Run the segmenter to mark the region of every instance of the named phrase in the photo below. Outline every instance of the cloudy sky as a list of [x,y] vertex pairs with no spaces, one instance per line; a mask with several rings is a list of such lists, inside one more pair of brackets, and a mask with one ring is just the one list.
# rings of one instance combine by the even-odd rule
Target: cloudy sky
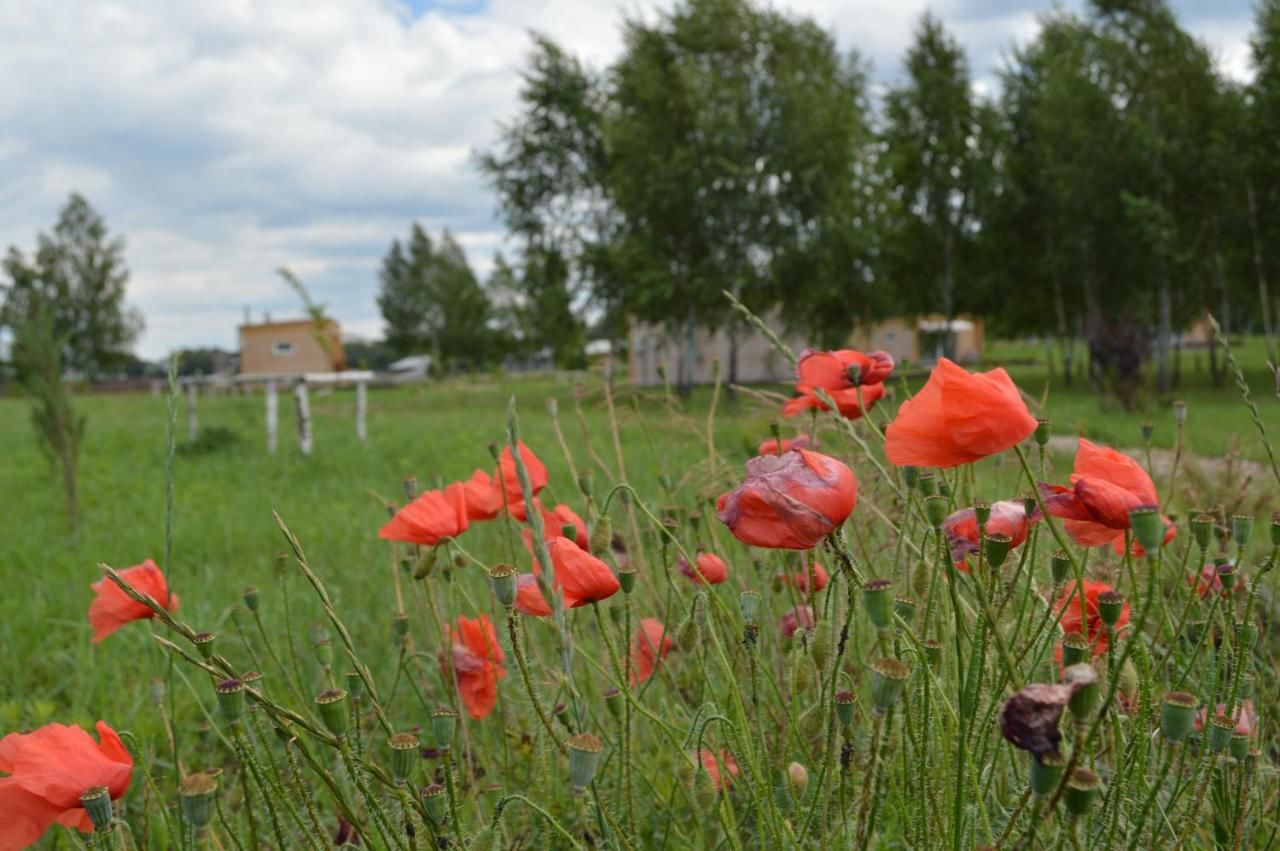
[[[375,337],[382,327],[375,302],[378,264],[390,241],[416,219],[433,231],[448,226],[483,274],[503,242],[491,195],[473,165],[473,153],[491,145],[497,122],[512,115],[530,28],[545,32],[598,68],[619,52],[621,15],[651,16],[670,0],[149,0],[0,0],[0,245],[29,249],[71,191],[83,192],[127,241],[131,302],[143,310],[148,324],[138,354],[154,359],[181,345],[235,345],[235,328],[246,307],[278,317],[298,312],[296,301],[272,270],[285,264],[303,277],[348,331]],[[967,48],[979,87],[988,83],[1012,45],[1032,38],[1047,0],[778,0],[778,7],[813,16],[871,62],[876,80],[893,80],[919,13],[931,6]],[[1247,77],[1251,0],[1173,0],[1184,24],[1211,46],[1224,70]]]

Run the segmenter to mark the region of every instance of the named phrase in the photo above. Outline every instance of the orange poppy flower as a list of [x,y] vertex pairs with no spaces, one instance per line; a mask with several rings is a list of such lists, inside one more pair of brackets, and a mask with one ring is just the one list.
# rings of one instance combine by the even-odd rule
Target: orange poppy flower
[[[697,757],[701,765],[708,773],[717,792],[730,787],[734,779],[740,776],[740,770],[730,751],[723,749],[719,752],[719,761],[715,752],[704,749],[697,752]],[[721,763],[726,771],[721,773]]]
[[[563,537],[558,537],[547,540],[548,553],[552,561],[555,586],[563,595],[566,608],[574,608],[606,599],[620,590],[620,583],[607,564],[588,553],[574,541]],[[534,574],[541,573],[536,557],[533,563]]]
[[[1083,581],[1086,611],[1082,614],[1079,593],[1075,581],[1067,585],[1054,604],[1054,613],[1063,612],[1059,623],[1064,633],[1078,632],[1091,643],[1093,659],[1107,652],[1108,636],[1098,608],[1098,595],[1114,590],[1107,583],[1087,579]],[[1130,605],[1125,602],[1115,625],[1117,632],[1130,622]],[[1060,660],[1060,647],[1057,654]]]
[[130,785],[133,761],[117,734],[105,722],[97,721],[98,741],[77,725],[48,724],[30,733],[14,733],[0,738],[0,851],[14,851],[34,845],[56,823],[85,832],[92,832],[92,823],[80,800],[83,792],[105,785],[112,800],[121,799]]
[[[1019,500],[1008,500],[991,503],[991,513],[986,526],[986,535],[1003,534],[1011,538],[1010,547],[1015,548],[1025,542],[1031,525],[1041,519],[1038,510],[1029,518],[1026,512],[1025,503]],[[952,557],[957,565],[963,565],[968,555],[978,552],[981,545],[975,509],[971,507],[953,513],[947,517],[943,524],[943,530],[947,537]]]
[[814,445],[808,435],[802,434],[792,438],[783,438],[780,447],[777,438],[770,438],[760,442],[756,449],[757,455],[779,455],[789,451],[809,448]]
[[516,577],[516,597],[514,608],[522,614],[534,617],[546,617],[552,615],[552,610],[542,593],[538,585],[537,578],[534,574],[521,574]]
[[466,510],[469,521],[476,522],[492,520],[503,510],[503,492],[496,485],[494,478],[481,469],[476,469],[470,478],[460,483],[466,502]]
[[983,373],[971,373],[944,357],[933,369],[926,384],[913,398],[903,403],[886,433],[886,456],[894,465],[949,468],[969,463],[1012,448],[1034,432],[1037,422],[1029,413],[1018,390],[1003,368]]
[[482,613],[475,620],[459,615],[455,629],[451,629],[452,647],[451,651],[453,671],[463,703],[471,717],[478,720],[487,716],[496,705],[498,680],[505,677],[504,656],[491,621]]
[[784,638],[791,638],[798,629],[812,629],[816,623],[813,608],[805,604],[794,607],[782,616],[780,620],[780,628]]
[[[804,570],[793,573],[783,573],[778,575],[778,580],[784,584],[793,586],[802,593],[807,593],[809,588],[810,570]],[[823,590],[829,582],[829,574],[821,564],[815,561],[812,565],[813,589],[816,593]]]
[[631,648],[632,665],[631,686],[647,681],[652,676],[661,660],[665,658],[674,647],[673,641],[662,622],[655,618],[644,618],[632,637]]
[[[1137,461],[1113,449],[1100,446],[1080,437],[1069,488],[1043,483],[1039,486],[1048,514],[1064,519],[1064,527],[1078,545],[1088,547],[1110,544],[1117,553],[1123,555],[1124,531],[1130,528],[1129,510],[1146,506],[1157,506],[1159,502],[1155,487],[1150,477]],[[1166,544],[1176,533],[1176,526],[1167,518],[1163,518],[1166,526]],[[1141,556],[1141,548],[1135,548],[1134,553]]]
[[[506,489],[506,503],[512,506],[523,501],[523,491],[517,473],[514,459],[509,446],[503,449],[499,459],[498,474],[493,477],[493,486],[497,492],[501,503],[501,490]],[[518,445],[519,452],[529,477],[532,492],[535,496],[548,484],[549,478],[546,466],[522,440]]]
[[[574,541],[584,550],[589,549],[589,539],[587,527],[584,521],[567,504],[558,504],[553,511],[546,510],[536,499],[535,501],[542,514],[545,539],[549,540],[556,537],[564,537],[564,528],[572,525],[575,529]],[[522,531],[522,537],[526,548],[532,553],[532,530],[527,528]]]
[[840,461],[816,452],[802,449],[779,456],[761,456],[746,462],[746,479],[738,488],[721,496],[717,503],[717,516],[741,542],[755,546],[801,550],[812,548],[847,519],[854,509],[857,499],[857,481],[851,469]]
[[425,546],[433,546],[446,538],[455,538],[469,527],[465,484],[460,482],[454,482],[442,490],[432,490],[424,492],[397,512],[395,516],[383,526],[379,533],[379,538]]
[[[883,381],[892,373],[894,365],[893,357],[881,350],[867,354],[854,350],[821,351],[805,350],[798,359],[796,391],[801,394],[785,403],[782,412],[784,416],[792,416],[812,408],[827,410],[827,405],[817,397],[817,390],[824,390],[836,404],[840,413],[847,418],[856,419],[864,415],[863,404],[869,408],[884,395]],[[859,388],[861,388],[861,405],[859,399]]]
[[[88,610],[88,618],[94,633],[92,642],[96,644],[129,622],[151,618],[154,614],[148,606],[130,599],[115,583],[104,577],[90,586],[97,593]],[[119,572],[120,577],[133,589],[149,596],[170,612],[178,611],[178,596],[169,592],[165,576],[150,558],[142,563]]]
[[720,584],[727,580],[728,569],[726,563],[718,556],[711,553],[701,553],[695,558],[696,568],[681,556],[678,560],[678,566],[683,574],[697,584]]

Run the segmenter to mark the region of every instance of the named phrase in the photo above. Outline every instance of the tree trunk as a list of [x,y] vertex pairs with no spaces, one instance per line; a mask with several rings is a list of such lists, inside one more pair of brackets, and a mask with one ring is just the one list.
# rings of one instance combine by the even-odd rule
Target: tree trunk
[[304,381],[299,381],[295,388],[295,397],[297,420],[299,451],[305,456],[310,456],[313,446],[313,440],[311,416],[307,386]]
[[954,316],[954,297],[953,236],[949,220],[943,242],[943,261],[942,304],[945,322],[943,336],[943,351],[946,357],[954,360],[954,342],[952,328],[952,323]]
[[1170,372],[1169,355],[1171,340],[1171,296],[1167,273],[1162,259],[1159,270],[1156,356],[1157,360],[1157,379],[1158,389],[1162,392],[1167,392],[1170,388]]
[[275,381],[269,381],[266,385],[264,396],[265,400],[265,412],[266,442],[268,453],[274,455],[277,448],[278,424],[278,398],[277,387]]
[[1246,182],[1246,192],[1253,251],[1253,259],[1257,281],[1266,349],[1269,362],[1276,363],[1276,358],[1273,352],[1272,343],[1271,300],[1269,295],[1258,225],[1255,196],[1252,181]]
[[364,445],[367,441],[367,400],[368,394],[367,382],[359,381],[356,385],[356,433],[359,442]]

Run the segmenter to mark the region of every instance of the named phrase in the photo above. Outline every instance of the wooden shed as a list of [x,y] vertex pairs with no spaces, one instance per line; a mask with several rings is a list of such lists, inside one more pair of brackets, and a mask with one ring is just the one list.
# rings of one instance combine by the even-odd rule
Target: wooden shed
[[239,373],[241,377],[279,378],[315,373],[342,372],[345,368],[345,360],[338,323],[330,319],[319,325],[312,319],[240,325],[238,330],[240,348]]

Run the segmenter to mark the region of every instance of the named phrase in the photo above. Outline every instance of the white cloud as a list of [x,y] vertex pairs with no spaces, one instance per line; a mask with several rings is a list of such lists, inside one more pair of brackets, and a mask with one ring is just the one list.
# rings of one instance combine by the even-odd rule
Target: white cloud
[[[492,144],[497,122],[512,116],[530,29],[543,31],[598,69],[620,51],[623,15],[651,17],[671,0],[493,0],[487,3],[445,0],[415,19],[402,0],[105,0],[42,2],[0,4],[0,133],[0,246],[31,247],[36,231],[49,227],[69,191],[80,190],[105,214],[112,229],[127,236],[132,299],[149,320],[139,353],[152,358],[180,345],[232,344],[244,304],[279,315],[298,311],[295,300],[273,271],[286,264],[304,277],[349,330],[377,333],[377,267],[387,245],[416,219],[432,230],[450,226],[482,275],[503,243],[491,195],[472,164],[472,153]],[[776,0],[779,8],[813,17],[874,62],[877,78],[893,78],[926,0]],[[975,78],[989,88],[1002,51],[1035,33],[1038,0],[942,0],[937,11],[970,50]],[[1231,72],[1246,66],[1247,11],[1206,21],[1204,34]]]

